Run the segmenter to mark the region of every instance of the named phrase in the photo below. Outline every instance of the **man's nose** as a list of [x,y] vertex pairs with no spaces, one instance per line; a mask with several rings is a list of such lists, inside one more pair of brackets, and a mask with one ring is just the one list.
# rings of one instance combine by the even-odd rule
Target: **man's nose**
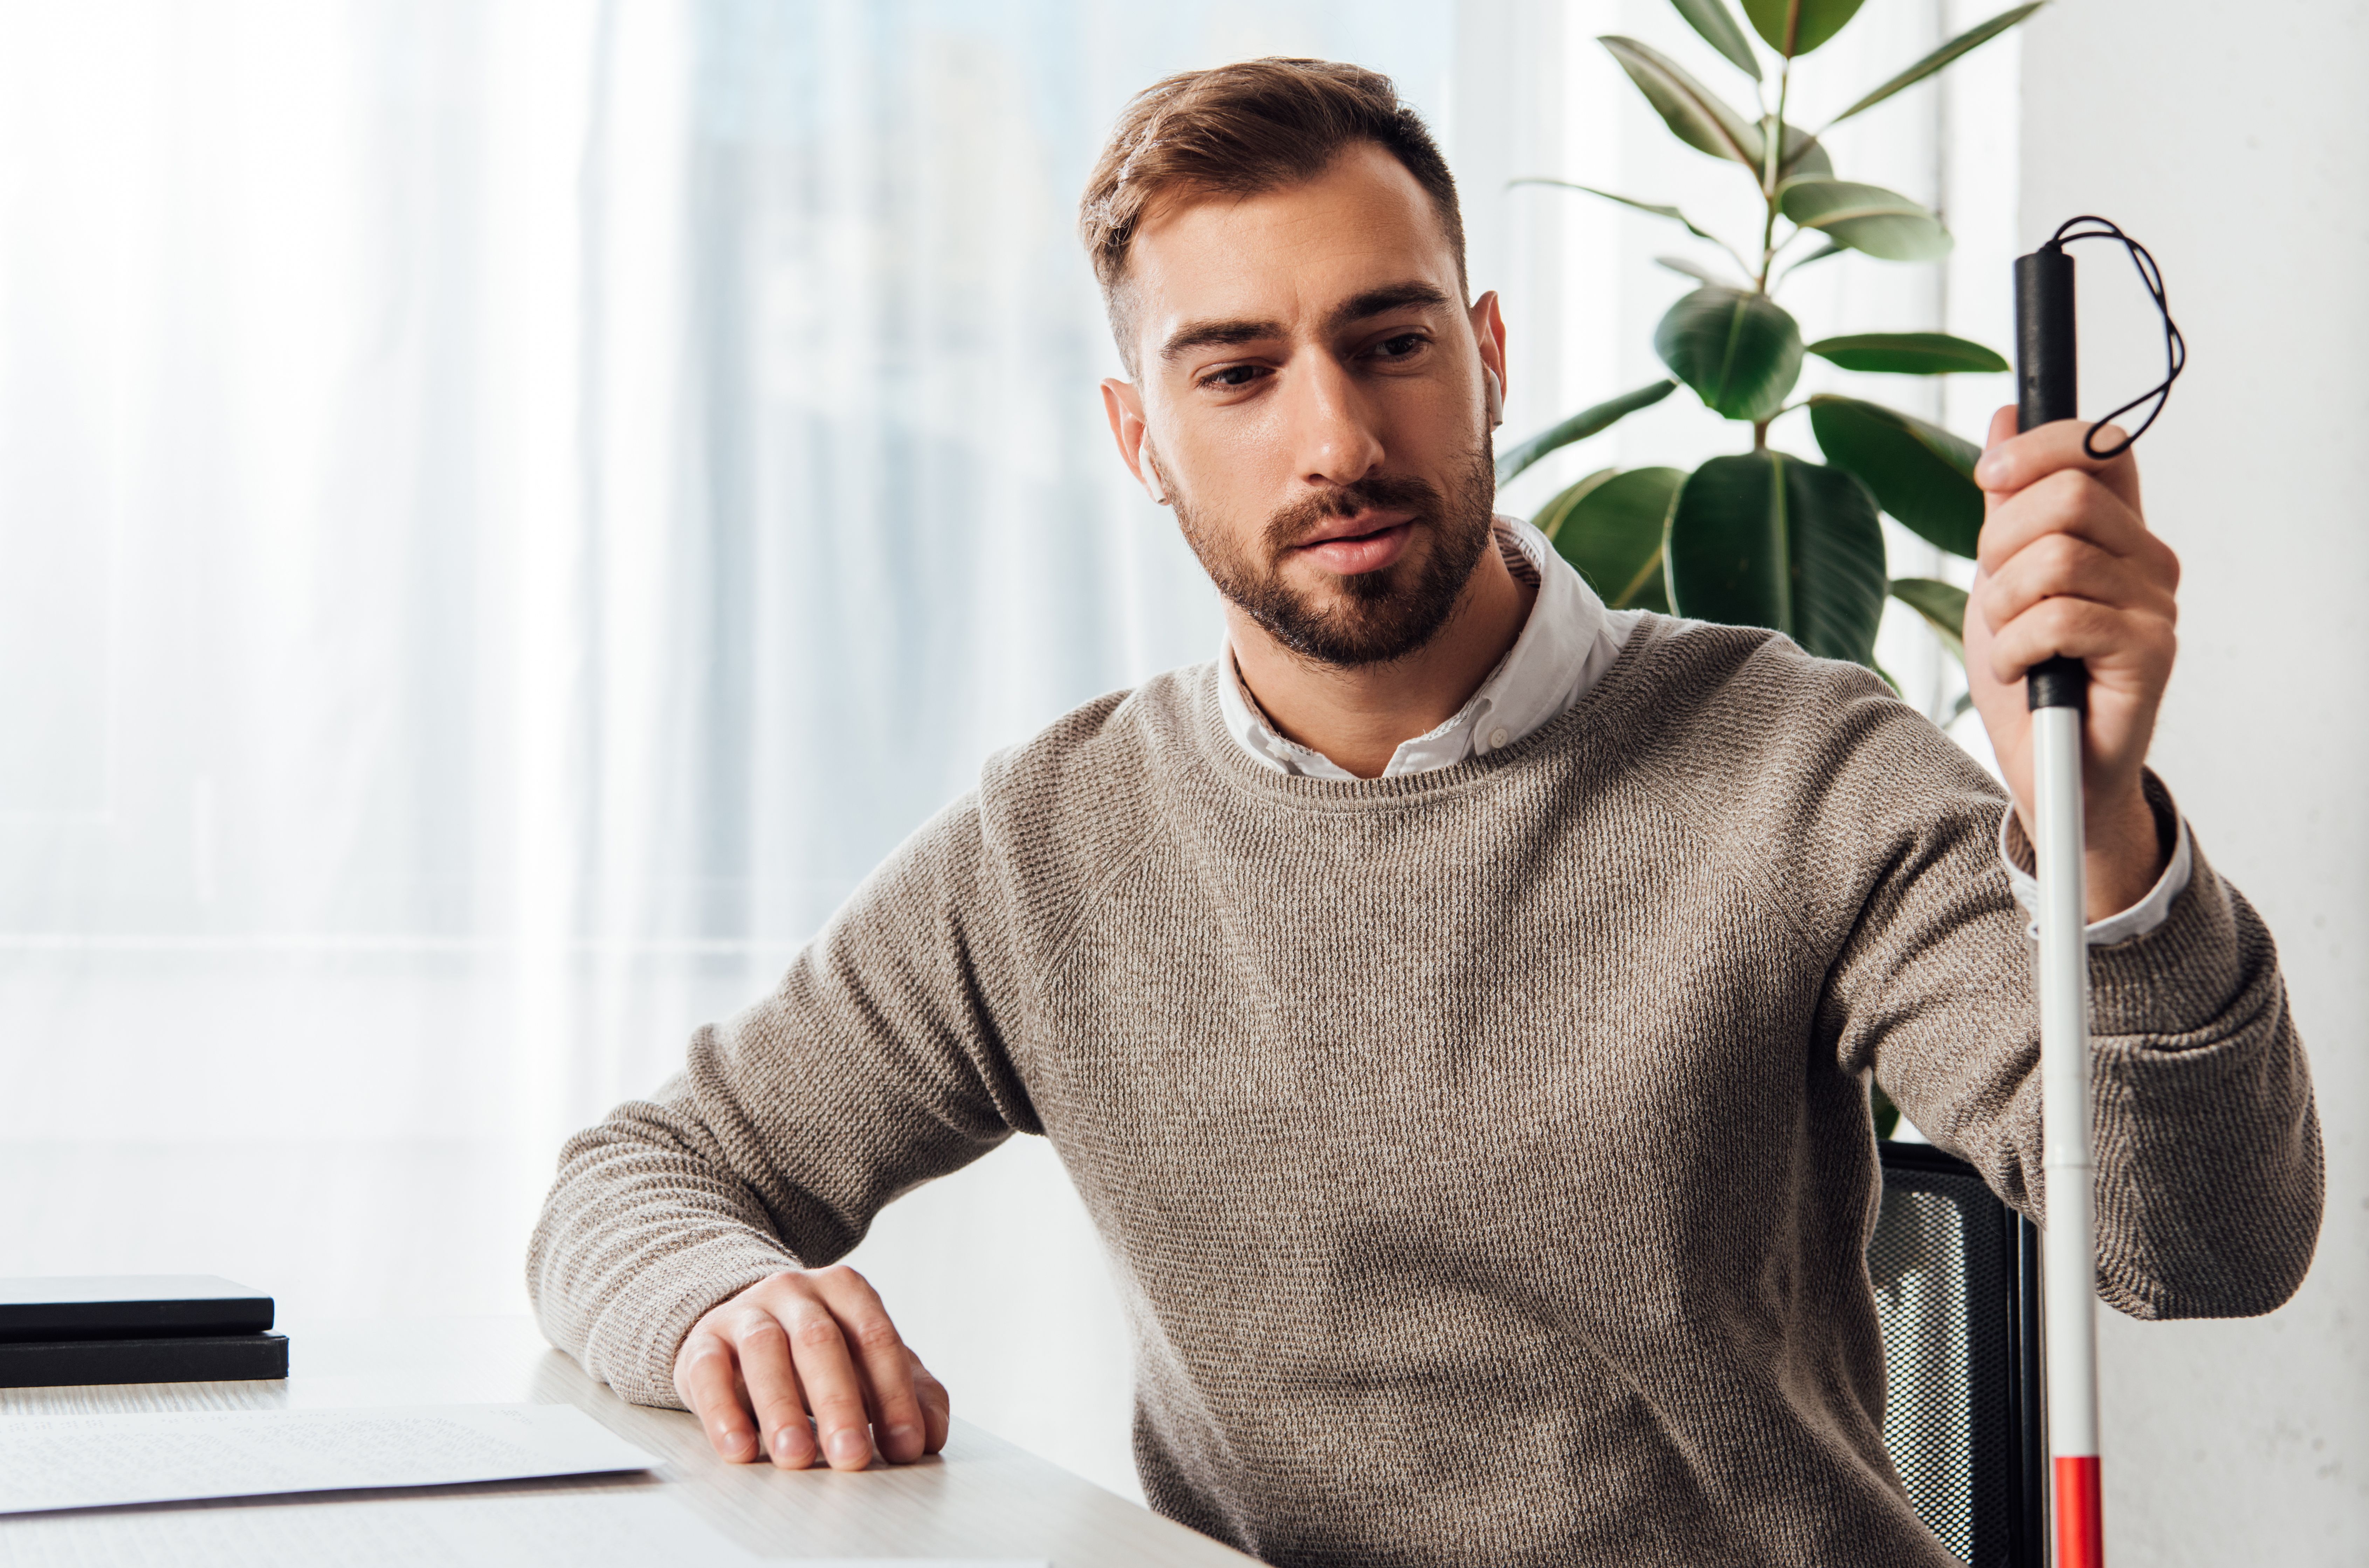
[[1344,487],[1369,475],[1381,466],[1385,453],[1378,413],[1350,372],[1328,353],[1304,353],[1287,375],[1287,408],[1297,467],[1304,482]]

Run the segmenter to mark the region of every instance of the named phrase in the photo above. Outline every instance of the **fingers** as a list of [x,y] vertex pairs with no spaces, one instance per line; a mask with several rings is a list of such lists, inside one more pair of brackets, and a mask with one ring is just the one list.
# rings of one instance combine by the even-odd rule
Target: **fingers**
[[[2079,419],[2058,420],[2019,434],[2015,430],[2015,410],[2003,407],[1994,415],[1988,444],[1973,475],[1981,488],[1995,498],[2011,495],[2057,472],[2072,471],[2091,475],[2135,513],[2142,506],[2138,472],[2134,455],[2128,450],[2111,459],[2092,458],[2084,448],[2092,424]],[[2110,424],[2098,432],[2097,447],[2109,451],[2123,442],[2123,431]]]
[[853,1356],[870,1405],[883,1454],[895,1462],[911,1462],[926,1451],[927,1430],[912,1377],[916,1361],[898,1334],[878,1296],[859,1273],[843,1265],[820,1272],[816,1277],[817,1287],[841,1333],[842,1347]]
[[675,1366],[675,1384],[680,1398],[698,1415],[715,1450],[721,1457],[735,1463],[753,1461],[759,1455],[758,1428],[742,1397],[735,1357],[725,1338],[703,1319],[679,1351]]
[[2176,655],[2177,636],[2169,622],[2155,615],[2123,611],[2088,600],[2052,596],[1997,627],[1985,653],[1992,678],[2004,686],[2022,680],[2032,667],[2047,658],[2061,656],[2085,660],[2099,679],[2119,678],[2145,701],[2149,708],[2166,681]]
[[914,1356],[912,1362],[915,1392],[923,1413],[925,1432],[924,1454],[941,1452],[948,1438],[950,1427],[950,1399],[943,1384]]
[[1979,540],[1976,560],[1996,576],[2011,557],[2050,534],[2071,534],[2117,555],[2137,561],[2176,587],[2179,571],[2177,555],[2147,529],[2143,518],[2092,475],[2061,470],[2005,498],[1993,498]]
[[2149,709],[2170,671],[2180,568],[2177,555],[2149,531],[2140,511],[2136,467],[2127,454],[2102,462],[2081,451],[2088,425],[2066,419],[2017,435],[2012,408],[1994,416],[1990,445],[1974,470],[1987,504],[1969,618],[1969,653],[1979,653],[1986,672],[2003,685],[2020,680],[2033,663],[2059,655],[2089,660],[2102,678],[2127,680]]
[[2008,559],[1996,574],[1986,574],[1973,606],[1994,633],[2044,601],[2061,597],[2089,601],[2112,609],[2145,612],[2171,622],[2177,619],[2177,600],[2173,586],[2146,563],[2112,554],[2074,532],[2045,533]]
[[1985,442],[1985,452],[1988,452],[2013,439],[2018,433],[2019,414],[2016,406],[2008,405],[1996,409],[1990,422]]
[[947,1393],[902,1340],[877,1295],[861,1275],[844,1265],[818,1271],[787,1271],[754,1285],[701,1318],[676,1355],[675,1386],[685,1404],[698,1414],[716,1453],[733,1462],[750,1462],[765,1453],[783,1468],[802,1469],[822,1460],[838,1470],[863,1470],[872,1462],[876,1435],[882,1456],[905,1464],[944,1448],[950,1421]]
[[[2029,820],[2031,784],[2030,713],[2010,689],[2043,659],[2062,656],[2083,660],[2092,675],[2091,700],[2083,727],[2084,781],[2093,801],[2134,796],[2156,716],[2175,658],[2179,558],[2146,526],[2135,463],[2127,452],[2101,461],[2083,450],[2089,425],[2066,419],[2018,434],[2014,409],[2001,409],[1993,419],[1988,445],[1974,472],[1986,500],[1976,573],[1964,629],[1969,684],[2017,803]],[[2121,431],[2100,430],[2100,446],[2119,444]]]
[[774,1313],[753,1302],[736,1314],[736,1343],[743,1386],[762,1434],[765,1451],[778,1468],[806,1469],[818,1457],[803,1389],[794,1365],[788,1332]]
[[782,1315],[789,1334],[795,1364],[815,1422],[822,1454],[833,1470],[856,1471],[868,1467],[873,1449],[865,1392],[845,1337],[828,1307],[812,1294],[791,1296]]

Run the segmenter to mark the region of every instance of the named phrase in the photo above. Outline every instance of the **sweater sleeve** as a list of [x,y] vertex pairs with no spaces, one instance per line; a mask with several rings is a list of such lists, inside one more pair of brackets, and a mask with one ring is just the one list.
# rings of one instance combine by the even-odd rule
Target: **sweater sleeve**
[[[2314,1255],[2323,1201],[2321,1146],[2310,1080],[2269,932],[2248,902],[2212,868],[2192,830],[2192,876],[2159,927],[2119,944],[2090,948],[2093,1133],[2100,1296],[2136,1318],[2232,1317],[2269,1312],[2295,1292]],[[1823,1001],[1825,1028],[1847,1070],[1869,1070],[1918,1129],[1975,1165],[2003,1199],[2039,1221],[2043,1218],[2035,947],[1996,845],[2003,793],[1928,723],[1898,704],[1871,696],[1885,712],[1854,735],[1822,787],[1822,829],[1859,850],[1831,930],[1839,933]],[[2151,773],[2146,785],[2160,815],[2180,820],[2169,795]]]
[[967,797],[923,828],[873,875],[795,960],[773,993],[735,1018],[694,1034],[683,1070],[650,1100],[629,1102],[566,1143],[529,1253],[528,1286],[545,1335],[629,1401],[678,1406],[670,1369],[679,1345],[701,1314],[742,1288],[783,1269],[829,1265],[859,1242],[877,1211],[897,1196],[989,1152],[1014,1131],[1037,1131],[1034,1111],[1003,1054],[990,1001],[1002,967],[995,957],[977,800]]

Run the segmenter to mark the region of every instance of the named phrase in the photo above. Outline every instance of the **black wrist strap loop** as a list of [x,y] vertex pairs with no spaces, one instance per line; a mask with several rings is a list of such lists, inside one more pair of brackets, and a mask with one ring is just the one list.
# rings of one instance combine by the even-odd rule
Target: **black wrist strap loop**
[[[2092,423],[2083,441],[2083,452],[2094,460],[2110,460],[2123,454],[2159,416],[2174,383],[2186,366],[2187,352],[2184,338],[2169,312],[2165,285],[2158,267],[2146,247],[2110,221],[2094,215],[2083,215],[2066,221],[2042,249],[2061,252],[2067,245],[2089,238],[2108,238],[2124,246],[2143,283],[2161,315],[2166,341],[2167,374],[2161,383]],[[2099,431],[2120,416],[2151,402],[2154,406],[2143,420],[2111,450],[2099,450],[2095,444]]]

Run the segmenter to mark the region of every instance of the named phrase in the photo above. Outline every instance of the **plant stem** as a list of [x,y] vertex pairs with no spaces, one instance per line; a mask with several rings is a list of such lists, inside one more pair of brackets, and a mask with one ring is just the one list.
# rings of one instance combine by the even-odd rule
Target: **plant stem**
[[1778,177],[1781,166],[1786,130],[1785,114],[1789,97],[1791,60],[1790,55],[1780,67],[1777,110],[1772,120],[1766,122],[1762,187],[1766,209],[1762,244],[1763,258],[1754,292],[1766,294],[1775,255],[1773,246],[1774,226],[1779,214]]
[[1754,422],[1754,452],[1767,451],[1768,435],[1770,420],[1762,420]]

